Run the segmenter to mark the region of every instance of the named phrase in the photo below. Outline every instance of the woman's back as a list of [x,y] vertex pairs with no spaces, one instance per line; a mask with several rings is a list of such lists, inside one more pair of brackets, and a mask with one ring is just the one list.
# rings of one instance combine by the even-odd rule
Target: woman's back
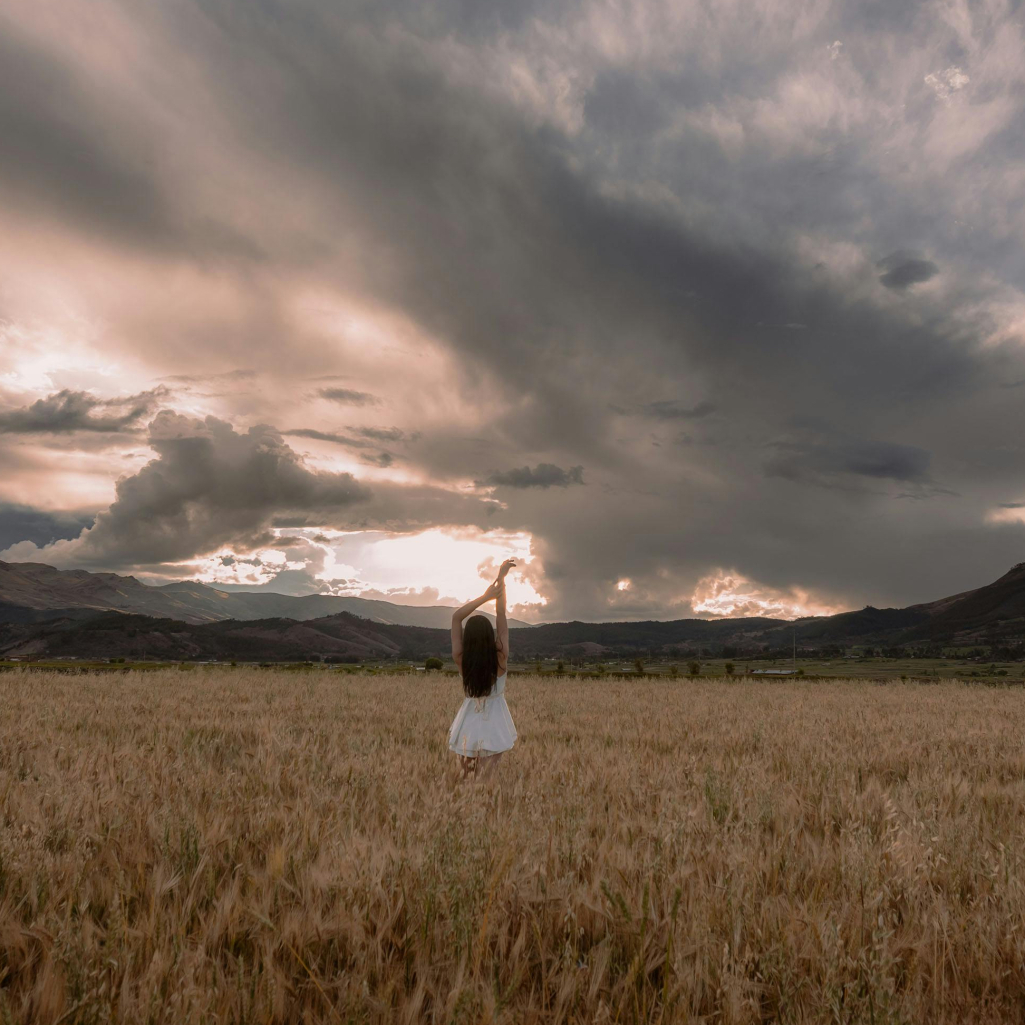
[[486,696],[476,698],[466,697],[456,715],[451,727],[449,737],[449,748],[454,752],[468,757],[501,753],[512,748],[517,738],[517,732],[505,696],[506,672],[497,676],[490,692]]
[[[487,762],[484,779],[491,774],[502,753],[513,747],[517,734],[505,697],[509,644],[504,580],[515,561],[506,559],[500,568],[497,579],[481,597],[467,602],[452,614],[452,654],[462,678],[464,699],[450,728],[449,748],[460,757],[465,779],[471,767],[475,777],[483,760]],[[496,601],[495,627],[486,616],[467,616],[493,597]]]

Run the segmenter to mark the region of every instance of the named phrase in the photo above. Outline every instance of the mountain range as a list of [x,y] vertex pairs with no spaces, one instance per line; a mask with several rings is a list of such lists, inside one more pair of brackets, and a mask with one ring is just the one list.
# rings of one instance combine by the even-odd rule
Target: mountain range
[[[453,608],[444,606],[411,606],[364,598],[318,594],[295,596],[263,591],[225,591],[193,580],[150,586],[131,576],[81,570],[60,570],[45,564],[0,562],[0,623],[39,622],[62,618],[82,619],[106,611],[131,613],[195,624],[231,620],[240,621],[277,618],[305,621],[346,612],[377,623],[449,629]],[[510,627],[523,627],[529,625],[511,618]]]
[[[130,577],[74,570],[60,571],[38,564],[0,564],[0,655],[34,656],[61,655],[171,659],[199,658],[256,660],[420,658],[448,653],[451,608],[423,608],[323,595],[296,597],[263,593],[225,592],[193,582],[152,587]],[[816,651],[861,647],[934,649],[946,646],[986,646],[1025,651],[1025,562],[990,584],[938,600],[901,609],[871,607],[826,617],[809,617],[791,621],[766,618],[595,623],[571,622],[519,627],[513,642],[517,658],[666,656],[683,658],[691,654],[754,655],[791,648]],[[360,604],[341,609],[315,600]]]

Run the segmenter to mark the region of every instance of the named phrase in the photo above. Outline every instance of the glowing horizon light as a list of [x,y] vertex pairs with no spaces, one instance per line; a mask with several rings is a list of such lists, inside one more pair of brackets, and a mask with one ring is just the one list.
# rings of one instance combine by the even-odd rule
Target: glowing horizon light
[[243,553],[222,549],[190,564],[181,564],[183,575],[214,586],[221,584],[274,590],[278,574],[287,571],[291,578],[286,593],[317,593],[369,598],[407,605],[457,605],[479,596],[496,574],[504,558],[515,558],[517,565],[506,580],[509,612],[518,617],[533,614],[548,602],[527,579],[526,569],[536,570],[537,563],[531,552],[532,537],[529,533],[433,528],[412,534],[396,534],[385,531],[302,530],[277,531],[299,541],[286,548],[263,548]]
[[758,585],[735,570],[717,569],[699,581],[689,602],[697,615],[703,613],[720,618],[761,617],[795,619],[811,616],[829,616],[845,610],[843,606],[831,605],[813,598],[807,591],[799,588],[783,591]]
[[505,558],[516,558],[517,565],[507,579],[508,605],[545,604],[545,599],[536,591],[523,572],[534,560],[531,550],[532,536],[526,532],[487,531],[464,529],[431,528],[414,534],[395,534],[382,531],[357,531],[331,537],[327,543],[336,559],[356,568],[362,588],[351,593],[360,594],[373,589],[375,596],[402,603],[402,597],[427,590],[437,591],[440,603],[447,598],[463,602],[480,595]]
[[[62,389],[85,390],[100,398],[111,398],[142,391],[152,386],[152,375],[130,357],[113,360],[96,344],[100,336],[99,329],[85,318],[65,311],[56,323],[0,321],[0,386],[33,401],[44,394]],[[53,358],[56,352],[60,352],[60,360]]]
[[245,553],[237,553],[229,549],[223,549],[190,563],[180,564],[180,576],[213,586],[226,585],[245,587],[267,587],[270,591],[276,577],[283,571],[302,571],[308,568],[306,560],[290,560],[287,549],[261,548]]
[[1010,503],[991,510],[987,513],[985,518],[988,523],[1000,524],[1005,523],[1025,523],[1025,503]]

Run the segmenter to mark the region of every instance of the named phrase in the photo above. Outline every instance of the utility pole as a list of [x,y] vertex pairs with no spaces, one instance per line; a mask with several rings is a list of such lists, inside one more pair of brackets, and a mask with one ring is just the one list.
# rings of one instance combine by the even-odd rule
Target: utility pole
[[796,626],[793,632],[793,673],[796,674]]

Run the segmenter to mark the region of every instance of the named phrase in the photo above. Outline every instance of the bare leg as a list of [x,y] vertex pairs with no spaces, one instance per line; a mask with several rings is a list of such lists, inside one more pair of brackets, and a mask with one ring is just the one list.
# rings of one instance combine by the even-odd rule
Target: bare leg
[[471,756],[458,755],[460,767],[462,771],[462,775],[459,782],[464,783],[471,782],[476,778],[478,769],[478,758]]
[[483,763],[482,771],[480,777],[482,781],[486,781],[492,778],[497,768],[497,766],[503,756],[504,752],[502,752],[487,756],[482,758]]

